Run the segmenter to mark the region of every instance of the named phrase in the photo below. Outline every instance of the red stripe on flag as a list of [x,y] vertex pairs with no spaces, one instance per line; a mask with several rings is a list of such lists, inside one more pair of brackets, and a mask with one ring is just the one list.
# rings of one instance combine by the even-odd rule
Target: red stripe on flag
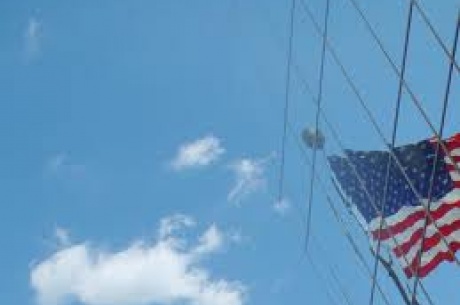
[[448,150],[452,150],[460,147],[460,133],[458,133],[444,141],[445,145]]
[[[418,221],[425,218],[426,213],[425,210],[419,210],[409,215],[401,221],[384,229],[380,230],[376,230],[372,231],[372,235],[374,239],[380,239],[384,240],[388,239],[393,235],[399,234],[415,224]],[[454,208],[460,208],[460,201],[456,201],[455,203],[444,203],[439,206],[438,209],[431,211],[431,217],[436,220],[442,217]],[[430,218],[428,223],[430,225]]]
[[457,171],[457,167],[460,168],[460,164],[459,163],[460,161],[456,162],[457,164],[457,166],[455,166],[452,164],[445,164],[445,166],[448,171],[455,172]]
[[[423,245],[423,252],[428,251],[435,246],[440,242],[445,243],[443,237],[449,236],[454,231],[460,230],[460,219],[453,221],[452,223],[438,228],[438,232],[432,236],[425,238]],[[407,242],[401,244],[393,249],[393,251],[397,257],[401,257],[403,255],[407,254],[411,249],[411,248],[415,246],[419,248],[418,244],[421,239],[423,235],[423,228],[419,228],[421,229],[416,230]],[[440,232],[441,234],[437,233]]]

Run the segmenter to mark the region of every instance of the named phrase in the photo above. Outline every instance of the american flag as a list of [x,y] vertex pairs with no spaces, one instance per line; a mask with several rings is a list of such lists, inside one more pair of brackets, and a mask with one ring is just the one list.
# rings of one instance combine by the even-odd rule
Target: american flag
[[[344,193],[355,206],[367,225],[367,229],[374,240],[380,239],[390,247],[400,262],[407,277],[413,277],[418,270],[418,276],[424,277],[444,260],[454,261],[453,255],[460,247],[460,175],[451,161],[460,166],[460,133],[443,141],[452,158],[448,157],[440,147],[432,191],[430,196],[430,181],[435,161],[436,141],[428,139],[417,143],[394,148],[393,152],[420,198],[416,195],[394,159],[389,160],[389,151],[345,151],[346,156],[329,156],[329,163]],[[418,257],[422,241],[426,215],[425,208],[430,207],[430,215],[426,229],[421,259]],[[386,195],[384,193],[388,164],[390,169]],[[381,219],[379,215],[383,215],[386,224],[380,229]],[[383,205],[383,214],[379,213]]]

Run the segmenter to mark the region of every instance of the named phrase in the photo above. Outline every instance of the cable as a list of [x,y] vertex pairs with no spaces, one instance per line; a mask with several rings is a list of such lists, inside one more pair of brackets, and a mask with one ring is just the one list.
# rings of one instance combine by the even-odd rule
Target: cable
[[[321,106],[322,98],[323,86],[324,72],[326,49],[326,39],[328,31],[329,10],[330,6],[330,0],[327,0],[324,18],[324,32],[322,44],[321,58],[319,76],[318,104],[317,109],[315,116],[315,136],[318,137],[319,127],[319,110]],[[305,239],[305,251],[308,251],[308,243],[310,234],[313,199],[314,189],[314,177],[313,173],[315,170],[316,162],[317,144],[316,140],[312,149],[312,158],[310,174],[310,189],[308,201],[307,221],[307,225]]]
[[[350,295],[345,287],[341,281],[338,277],[336,271],[338,269],[336,265],[335,265],[331,263],[329,265],[328,263],[329,271],[329,272],[341,295],[348,305],[352,304]],[[312,239],[316,244],[317,249],[321,252],[321,257],[327,257],[328,253],[327,252],[322,245],[319,239],[312,235]],[[311,256],[307,254],[310,258],[312,260]],[[328,261],[330,260],[325,260]]]
[[426,23],[434,37],[441,47],[451,63],[453,64],[457,71],[458,73],[460,70],[460,68],[458,63],[456,62],[455,55],[449,51],[448,47],[446,45],[443,41],[425,12],[422,8],[420,4],[417,0],[409,0],[414,3],[422,18],[425,23]]
[[[387,145],[388,142],[382,130],[378,124],[373,114],[367,105],[356,85],[353,81],[347,70],[344,66],[331,44],[327,40],[327,45],[328,49],[331,54],[333,59],[338,66],[341,72],[345,78],[348,84],[357,98],[360,104],[381,140]],[[416,189],[408,176],[406,171],[393,151],[389,149],[389,153],[395,162],[395,165],[400,169],[403,176],[411,190],[420,202],[422,202],[422,197]],[[422,205],[425,213],[428,216],[442,238],[443,242],[447,245],[449,253],[453,256],[455,263],[460,267],[460,262],[448,245],[446,238],[439,230],[436,223],[427,209],[426,206]],[[303,6],[315,27],[315,28],[319,35],[323,35],[321,29],[310,9],[304,1],[302,1]],[[445,147],[445,143],[440,142],[441,147]],[[433,131],[437,136],[437,130]],[[440,139],[438,135],[436,139]],[[377,208],[376,212],[380,211]],[[402,80],[404,84],[404,79],[402,79]],[[448,157],[447,153],[445,157]],[[453,160],[452,163],[456,163]]]
[[[402,76],[396,64],[389,54],[385,47],[362,10],[357,3],[356,0],[349,0],[353,6],[360,16],[366,27],[371,34],[373,38],[376,42],[387,60],[390,64],[394,73],[402,80],[402,84],[411,98],[411,99],[418,110],[421,114],[426,123],[437,139],[442,140],[437,131],[437,130],[424,109],[420,100],[416,96],[412,90]],[[460,175],[460,168],[453,159],[450,153],[445,144],[441,142],[440,144],[445,154],[454,165],[456,170]],[[418,3],[414,2],[415,6]],[[456,61],[450,61],[454,63]]]
[[[409,44],[409,40],[410,36],[413,12],[413,2],[411,1],[407,18],[402,62],[401,75],[399,82],[393,125],[392,136],[390,147],[390,150],[394,150],[397,133],[397,129],[399,124],[399,119],[401,104],[402,95],[403,79],[405,74],[407,57]],[[383,222],[384,208],[385,208],[388,190],[388,184],[390,175],[391,161],[391,157],[389,153],[388,155],[386,174],[383,195],[380,211],[381,218],[379,226],[379,232],[381,232],[383,227]],[[369,304],[371,305],[374,303],[375,285],[375,279],[377,276],[379,263],[378,259],[380,251],[381,245],[381,239],[378,239],[376,252],[374,266],[374,274],[371,289],[370,301]]]
[[[358,180],[361,187],[365,190],[366,196],[369,200],[370,203],[375,210],[378,211],[378,209],[373,199],[368,192],[366,187],[361,177],[354,166],[345,154],[345,158],[352,169],[354,174]],[[345,151],[344,145],[341,142],[339,137],[335,129],[329,121],[325,112],[320,108],[320,113],[327,127],[331,132],[335,141],[339,146],[344,153]],[[305,79],[301,78],[303,82],[304,87],[311,97],[312,102],[316,104],[316,98],[308,83],[307,83]],[[385,220],[384,224],[385,228],[390,232],[392,239],[398,249],[400,249],[399,243],[394,236],[391,231]],[[423,292],[428,301],[431,305],[435,305],[428,293],[426,289],[422,283],[420,283]],[[414,272],[405,255],[401,256],[408,265],[409,265],[409,269]],[[295,69],[297,73],[301,72],[297,69]],[[293,66],[297,68],[297,66]]]
[[[312,93],[311,89],[310,89],[308,84],[303,77],[300,72],[300,68],[296,65],[293,66],[297,69],[294,71],[296,71],[301,81],[303,81],[304,87],[308,91],[312,98],[312,102],[316,103],[315,102],[315,97]],[[434,304],[422,283],[420,283],[421,288],[425,295],[429,303],[432,305]],[[327,118],[326,114],[322,111],[321,110],[321,115],[323,118],[323,119],[327,120]],[[343,151],[343,145],[340,144]],[[395,243],[398,244],[398,243],[395,239]],[[279,39],[276,39],[278,42],[279,44]],[[327,126],[330,128],[333,126]],[[297,138],[295,135],[294,138]],[[380,290],[379,288],[379,292],[381,292]]]
[[[318,267],[316,265],[313,260],[307,252],[307,259],[311,266],[314,273],[315,273],[316,277],[320,278],[323,283],[328,283],[323,275],[323,273],[319,271]],[[332,297],[332,294],[329,288],[330,284],[325,286],[328,288],[326,291],[326,295],[330,302],[331,302],[335,305],[339,305],[339,304],[336,299]]]
[[[302,249],[301,254],[297,263],[300,264],[306,257],[312,268],[317,278],[318,278],[323,282],[326,287],[325,291],[328,298],[334,305],[338,305],[336,299],[332,296],[337,293],[333,288],[331,284],[323,274],[323,273],[319,271],[312,256],[307,252]],[[334,271],[334,267],[330,261],[326,260],[326,264],[333,279],[339,291],[342,296],[346,296],[346,300],[348,305],[353,305],[349,298],[349,295],[344,286],[340,282],[337,275]],[[298,209],[299,213],[296,214],[301,222],[305,231],[306,228],[306,223],[305,218],[301,216],[303,213],[300,206],[298,206],[294,201],[293,206]],[[292,126],[288,120],[288,130],[291,136],[293,134],[292,130],[293,130]],[[319,247],[319,241],[312,236],[312,242],[315,242]],[[307,165],[311,166],[310,160],[304,159]],[[307,158],[309,157],[303,156]]]
[[[357,171],[355,166],[349,159],[347,155],[345,155],[345,159],[348,165],[352,168],[353,172],[359,183],[361,187],[365,192],[365,194],[369,201],[372,207],[376,211],[378,211],[378,208],[374,200],[369,193],[362,178]],[[339,146],[341,150],[345,152],[345,149],[339,138],[337,133],[328,120],[323,111],[322,110],[322,115],[327,127],[331,132],[335,141]],[[391,229],[388,225],[385,219],[383,217],[383,227],[390,232],[391,238],[395,245],[398,250],[400,250],[400,246]],[[420,283],[420,287],[421,287],[424,294],[430,304],[435,305],[434,304],[426,289],[422,283]],[[409,263],[405,255],[402,255],[402,258],[409,267],[412,273],[415,271]]]
[[292,0],[290,12],[290,20],[289,37],[288,48],[286,74],[285,97],[283,128],[281,148],[281,158],[279,179],[278,200],[281,202],[283,195],[285,163],[286,137],[288,117],[289,104],[290,94],[291,72],[291,68],[293,48],[294,34],[295,26],[295,20],[296,0]]
[[[358,259],[366,268],[370,277],[370,270],[365,261],[364,256],[360,251],[357,245],[353,240],[351,234],[349,234],[348,240],[352,246],[353,252]],[[307,158],[306,153],[302,148],[302,144],[298,142],[297,133],[293,132],[292,125],[289,124],[289,120],[287,120],[287,123],[290,128],[291,134],[296,141],[297,139],[297,143],[300,149],[304,152],[305,159],[308,163],[308,156]],[[387,305],[391,305],[390,304],[380,285],[377,282],[379,292]],[[330,291],[326,290],[327,295],[330,299],[336,303],[331,297]],[[301,208],[299,208],[299,215],[303,214]],[[328,203],[333,204],[329,196]],[[302,219],[305,226],[305,218],[301,217],[301,221]],[[299,67],[296,65],[294,65],[297,71]],[[345,226],[341,231],[347,230]],[[335,215],[338,215],[338,212],[336,210]],[[280,40],[276,39],[278,42],[280,45]],[[303,255],[305,255],[305,251],[302,251]],[[342,222],[343,227],[344,226],[344,222]],[[314,173],[318,176],[317,172]],[[279,38],[278,36],[274,38]],[[323,189],[325,189],[324,187],[323,185]],[[294,206],[297,207],[297,205]]]
[[[320,108],[321,115],[326,124],[327,128],[330,130],[333,135],[334,140],[337,142],[342,151],[345,151],[344,145],[341,142],[335,129],[329,121],[325,112]],[[306,80],[305,80],[301,74],[300,69],[297,65],[294,65],[295,71],[298,77],[303,83],[304,89],[309,93],[312,102],[316,105],[317,101],[315,96],[310,86]],[[361,186],[366,191],[366,195],[370,200],[370,202],[374,209],[377,209],[375,204],[367,191],[367,189],[358,173],[347,157],[346,158],[348,163],[354,170],[354,174],[359,181]],[[422,283],[419,283],[426,298],[431,305],[435,305],[428,293],[426,289]],[[400,245],[392,234],[392,239],[398,249],[400,249]],[[404,260],[409,266],[409,268],[413,273],[414,271],[408,262],[407,258],[403,255]],[[384,225],[391,234],[391,229],[387,225],[385,221]]]
[[[447,111],[449,100],[453,69],[454,65],[454,61],[450,61],[447,84],[444,98],[442,115],[439,130],[439,134],[442,136],[444,128]],[[424,224],[423,232],[420,249],[417,256],[418,263],[417,264],[417,271],[415,275],[414,286],[412,291],[412,295],[411,304],[414,304],[414,300],[415,298],[419,280],[419,270],[421,263],[423,252],[424,244],[426,237],[426,232],[428,224],[428,217],[425,217]],[[437,141],[435,158],[432,170],[430,179],[430,183],[428,205],[428,210],[430,210],[431,204],[432,194],[435,177],[435,175],[437,168],[437,162],[439,157],[440,141]],[[456,54],[459,35],[460,23],[460,11],[459,11],[452,50],[452,53],[455,59]]]
[[[314,175],[318,182],[326,199],[326,201],[333,214],[336,221],[339,225],[342,233],[346,238],[352,249],[358,262],[361,263],[364,269],[367,273],[370,278],[372,278],[372,274],[371,270],[366,261],[356,242],[355,242],[351,233],[346,226],[344,221],[334,204],[324,183],[317,171],[315,169]],[[311,165],[311,162],[308,158],[307,153],[300,142],[295,131],[291,124],[289,124],[288,127],[290,134],[296,142],[297,146],[299,150],[302,154],[305,162],[309,165]],[[377,287],[385,303],[389,305],[390,303],[387,297],[383,291],[379,283],[376,282]]]
[[[296,70],[296,72],[300,75],[300,79],[303,81],[306,88],[309,87],[301,75],[300,70],[298,66],[295,66]],[[433,304],[430,297],[429,296],[426,292],[426,290],[423,286],[421,283],[421,285],[422,289],[425,294],[425,297],[429,300],[430,304]],[[308,89],[309,92],[312,97],[312,102],[315,102],[315,98],[311,92],[312,92],[311,89]],[[392,238],[395,243],[398,248],[399,246],[397,240],[393,239],[395,238],[393,236]],[[315,25],[318,26],[315,20],[314,19],[312,20]],[[324,112],[322,115],[325,119],[327,118]],[[407,264],[407,260],[403,255],[403,258],[406,262]],[[413,272],[412,267],[409,266],[409,268]],[[342,146],[341,145],[343,151],[344,149],[343,144]],[[308,6],[306,9],[308,13]],[[305,6],[305,5],[303,2],[302,4]],[[399,165],[400,167],[400,164],[396,164]],[[327,47],[330,48],[330,46]]]

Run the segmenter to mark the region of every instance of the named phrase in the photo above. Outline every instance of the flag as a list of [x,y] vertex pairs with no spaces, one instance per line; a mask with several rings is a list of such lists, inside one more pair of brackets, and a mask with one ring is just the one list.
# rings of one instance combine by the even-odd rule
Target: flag
[[[399,260],[407,277],[413,277],[418,270],[418,276],[423,277],[433,270],[444,260],[454,261],[453,255],[460,247],[460,173],[455,169],[454,162],[460,167],[460,133],[443,141],[449,153],[448,156],[441,147],[436,159],[436,141],[429,139],[416,143],[393,148],[394,155],[401,165],[399,167],[394,158],[389,159],[389,151],[359,151],[345,150],[345,156],[332,156],[328,157],[331,168],[344,193],[364,219],[369,233],[374,241],[380,240],[391,248],[394,254]],[[419,255],[425,223],[426,209],[430,205],[430,213],[432,221],[429,216],[420,260]],[[430,194],[430,182],[435,161],[434,183]],[[389,170],[387,186],[385,188],[388,166]],[[381,228],[381,214],[384,218],[384,224]],[[420,197],[415,194],[413,188],[417,191]]]

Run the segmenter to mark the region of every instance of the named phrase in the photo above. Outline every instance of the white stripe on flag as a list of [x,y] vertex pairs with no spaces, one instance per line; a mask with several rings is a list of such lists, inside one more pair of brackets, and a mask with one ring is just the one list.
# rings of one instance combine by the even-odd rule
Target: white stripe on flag
[[455,148],[457,149],[454,149],[450,151],[450,155],[454,157],[455,156],[460,156],[460,148]]

